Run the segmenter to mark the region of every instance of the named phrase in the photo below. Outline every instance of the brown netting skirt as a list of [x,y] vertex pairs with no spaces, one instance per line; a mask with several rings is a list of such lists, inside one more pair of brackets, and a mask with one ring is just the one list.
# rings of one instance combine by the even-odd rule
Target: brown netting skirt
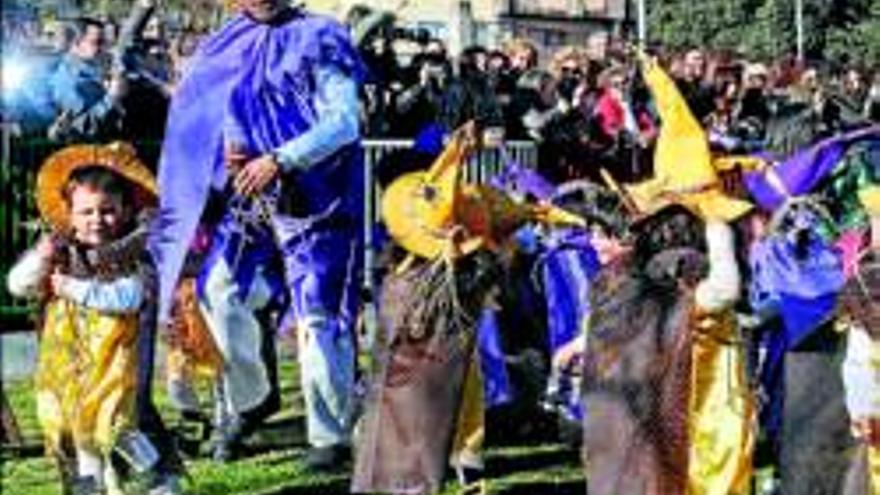
[[688,325],[690,313],[689,296],[674,285],[660,285],[621,273],[606,273],[593,292],[593,310],[588,344],[584,384],[585,402],[584,453],[589,495],[648,494],[664,495],[685,493],[688,470],[687,412],[690,382],[691,349]]
[[380,326],[386,338],[379,352],[379,365],[369,390],[365,410],[356,439],[356,459],[351,492],[362,493],[422,494],[436,492],[441,488],[461,403],[466,372],[473,355],[476,318],[487,288],[478,283],[459,283],[466,279],[473,282],[475,275],[466,267],[455,275],[458,291],[454,307],[449,307],[450,298],[437,297],[450,286],[435,286],[426,294],[426,280],[446,276],[437,271],[446,269],[427,263],[403,273],[386,277],[380,301]]
[[780,472],[783,494],[828,495],[841,494],[850,464],[854,459],[855,443],[849,431],[849,420],[845,405],[841,366],[845,351],[845,335],[835,331],[832,324],[826,324],[794,349],[788,351],[785,356],[785,392],[780,459]]

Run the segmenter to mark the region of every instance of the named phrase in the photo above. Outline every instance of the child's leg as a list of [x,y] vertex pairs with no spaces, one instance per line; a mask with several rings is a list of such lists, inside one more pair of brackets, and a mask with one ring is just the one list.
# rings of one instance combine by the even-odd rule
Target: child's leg
[[227,383],[222,373],[218,378],[215,388],[214,401],[214,438],[212,444],[212,457],[219,462],[226,462],[234,457],[234,450],[238,447],[241,422],[241,418],[229,400],[228,395]]
[[451,454],[451,464],[457,468],[483,469],[482,446],[485,434],[485,416],[482,378],[478,355],[474,353],[465,378],[462,401],[458,414],[457,424]]
[[78,475],[77,462],[76,463],[75,452],[68,450],[57,450],[52,453],[53,459],[58,470],[62,488],[62,495],[72,495],[73,486]]
[[100,453],[94,450],[83,447],[78,447],[76,451],[77,469],[77,478],[73,492],[76,495],[96,494],[103,492],[104,462]]

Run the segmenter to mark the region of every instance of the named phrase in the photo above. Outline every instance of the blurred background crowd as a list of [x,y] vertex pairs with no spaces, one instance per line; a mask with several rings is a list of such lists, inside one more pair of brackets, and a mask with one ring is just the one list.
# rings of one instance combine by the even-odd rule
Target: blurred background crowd
[[[474,118],[508,140],[529,140],[538,143],[540,171],[554,182],[595,175],[602,166],[624,181],[644,177],[658,122],[643,83],[637,77],[632,49],[625,40],[609,36],[600,42],[558,47],[548,52],[529,38],[513,38],[496,46],[472,45],[453,53],[445,41],[425,30],[404,25],[391,13],[356,4],[345,17],[371,69],[371,78],[364,90],[363,121],[368,138],[413,138],[436,125],[448,130]],[[34,15],[4,15],[3,121],[17,123],[23,132],[62,142],[97,140],[161,141],[168,102],[200,38],[222,19],[222,11],[188,17],[158,7],[155,0],[139,0],[120,18],[97,15],[47,21]],[[650,48],[675,78],[695,114],[711,133],[713,145],[730,152],[761,148],[774,134],[768,131],[777,117],[800,113],[815,127],[813,135],[831,134],[855,122],[880,121],[880,70],[857,61],[799,61],[795,56],[760,61],[729,50],[712,50],[699,46],[673,51],[660,46]]]

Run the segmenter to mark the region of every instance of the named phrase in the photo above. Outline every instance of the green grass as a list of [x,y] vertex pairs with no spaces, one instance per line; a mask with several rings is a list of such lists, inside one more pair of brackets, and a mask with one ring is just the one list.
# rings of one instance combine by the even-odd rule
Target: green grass
[[[281,359],[280,373],[283,405],[282,412],[272,419],[270,427],[254,436],[248,443],[250,453],[240,460],[227,464],[218,464],[206,458],[187,461],[188,478],[184,482],[185,493],[192,495],[289,494],[335,495],[348,493],[348,475],[313,475],[306,472],[303,463],[305,447],[297,370],[292,357],[285,354]],[[509,495],[563,495],[584,493],[584,480],[577,453],[558,444],[548,443],[531,444],[525,441],[512,445],[488,447],[486,457],[489,493]],[[7,495],[56,495],[60,493],[56,470],[50,461],[41,456],[21,457],[5,452],[1,459],[0,493]],[[4,383],[5,390],[29,444],[40,444],[31,380]],[[172,425],[178,418],[170,407],[158,376],[155,401],[166,418]],[[449,482],[441,495],[451,495],[458,492],[457,483]]]

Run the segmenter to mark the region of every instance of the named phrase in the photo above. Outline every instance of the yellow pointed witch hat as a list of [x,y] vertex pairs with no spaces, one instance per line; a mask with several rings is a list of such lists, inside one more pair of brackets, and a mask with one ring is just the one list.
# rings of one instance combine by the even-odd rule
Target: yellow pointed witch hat
[[672,203],[680,203],[704,219],[715,219],[729,221],[740,217],[752,208],[752,204],[725,194],[710,152],[706,133],[694,116],[672,79],[657,63],[642,55],[642,64],[644,77],[654,99],[661,121],[661,125],[654,156],[654,177],[640,184],[625,186],[626,191],[640,214],[651,214]]
[[429,170],[409,173],[397,179],[384,191],[382,199],[382,217],[392,238],[407,251],[423,258],[434,259],[444,255],[464,256],[482,248],[495,249],[520,226],[529,221],[536,221],[553,224],[585,225],[584,219],[548,204],[518,204],[504,193],[489,186],[464,184],[460,183],[460,172],[477,143],[475,126],[471,123],[464,126],[454,133],[451,140]]

